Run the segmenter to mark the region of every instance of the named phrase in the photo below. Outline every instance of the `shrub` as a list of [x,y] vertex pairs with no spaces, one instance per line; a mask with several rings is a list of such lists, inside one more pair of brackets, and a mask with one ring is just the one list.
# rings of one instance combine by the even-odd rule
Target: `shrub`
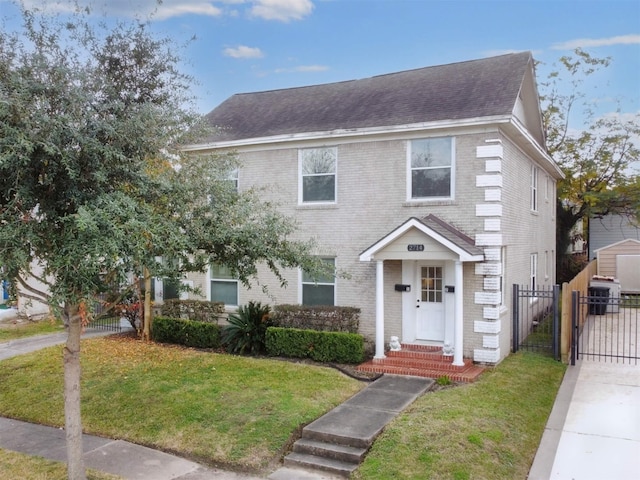
[[352,307],[330,306],[285,305],[274,306],[274,312],[272,316],[273,324],[280,327],[295,328],[308,330],[341,332],[358,333],[360,309]]
[[213,323],[217,323],[219,319],[225,312],[225,308],[223,302],[215,302],[195,300],[172,299],[165,300],[161,307],[161,315],[165,317],[186,319],[203,322]]
[[264,351],[265,345],[265,335],[267,328],[272,325],[269,316],[271,308],[267,305],[263,306],[260,302],[249,302],[247,305],[239,307],[238,312],[230,314],[228,318],[228,324],[223,328],[222,335],[222,340],[225,347],[230,353],[244,354],[246,352],[253,354],[258,354]]
[[136,292],[130,292],[121,299],[114,309],[115,313],[128,320],[132,328],[139,332],[142,325],[142,317],[143,313],[142,304]]
[[361,363],[364,358],[364,341],[362,335],[343,332],[322,332],[314,330],[307,330],[277,327],[271,327],[267,329],[265,341],[267,353],[273,356],[283,356],[297,358],[310,358],[315,361],[322,362],[351,363]]
[[152,340],[162,343],[169,343],[198,348],[219,348],[221,345],[221,327],[216,324],[175,318],[161,317],[160,316],[155,318],[153,322],[152,335]]

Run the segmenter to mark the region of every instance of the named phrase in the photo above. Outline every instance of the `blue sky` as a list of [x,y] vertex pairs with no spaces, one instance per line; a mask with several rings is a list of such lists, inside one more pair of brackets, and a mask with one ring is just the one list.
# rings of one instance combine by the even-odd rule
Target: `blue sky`
[[[619,107],[624,114],[640,114],[640,0],[493,0],[489,1],[375,0],[165,0],[158,6],[154,0],[92,0],[94,12],[117,17],[145,17],[155,8],[153,29],[182,43],[195,36],[184,53],[187,69],[196,79],[197,110],[205,114],[232,94],[300,86],[354,79],[404,70],[486,57],[510,52],[528,50],[541,62],[537,77],[544,79],[557,59],[580,46],[596,57],[612,57],[612,66],[589,79],[586,89],[591,102],[602,115]],[[53,0],[25,0],[28,6],[44,6],[51,9],[64,7]],[[0,0],[1,14],[10,16],[15,10],[9,0]],[[90,0],[78,0],[81,5]]]

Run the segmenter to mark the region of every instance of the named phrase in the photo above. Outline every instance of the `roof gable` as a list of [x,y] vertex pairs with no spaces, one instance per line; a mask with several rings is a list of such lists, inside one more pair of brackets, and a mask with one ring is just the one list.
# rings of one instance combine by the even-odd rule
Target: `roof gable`
[[615,247],[619,247],[624,245],[631,246],[640,247],[640,240],[632,239],[624,239],[613,243],[599,248],[595,250],[594,249],[594,253],[598,253]]
[[361,253],[360,258],[361,261],[369,261],[373,260],[376,254],[382,251],[394,242],[402,237],[411,230],[416,229],[437,242],[455,254],[462,261],[469,261],[474,262],[484,260],[484,254],[482,248],[476,246],[473,240],[462,232],[446,222],[432,214],[420,219],[413,217],[411,218]]
[[420,123],[513,115],[526,73],[532,70],[532,58],[529,51],[476,60],[423,68],[350,81],[303,87],[233,95],[206,116],[211,124],[221,129],[215,136],[204,141],[229,141],[310,132],[328,132],[340,129],[359,129]]

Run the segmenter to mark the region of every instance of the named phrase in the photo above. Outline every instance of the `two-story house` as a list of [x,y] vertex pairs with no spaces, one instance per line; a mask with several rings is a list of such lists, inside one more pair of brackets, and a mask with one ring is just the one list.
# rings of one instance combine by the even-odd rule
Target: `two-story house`
[[[328,84],[233,95],[206,116],[221,131],[189,149],[194,152],[235,150],[243,161],[236,178],[240,189],[252,186],[266,187],[268,199],[279,204],[282,212],[297,219],[299,239],[316,238],[319,255],[349,276],[322,279],[316,285],[302,271],[286,271],[289,287],[279,290],[266,268],[260,282],[276,286],[270,290],[277,303],[327,304],[361,308],[361,333],[375,343],[375,358],[383,358],[390,336],[397,336],[403,344],[438,345],[460,366],[466,357],[482,363],[497,363],[509,353],[511,336],[511,284],[551,285],[555,278],[555,191],[561,172],[546,152],[532,55],[525,52]],[[207,275],[190,278],[212,300],[223,300],[229,306],[244,304],[251,300],[275,303],[256,289],[246,290],[219,268],[212,267]]]

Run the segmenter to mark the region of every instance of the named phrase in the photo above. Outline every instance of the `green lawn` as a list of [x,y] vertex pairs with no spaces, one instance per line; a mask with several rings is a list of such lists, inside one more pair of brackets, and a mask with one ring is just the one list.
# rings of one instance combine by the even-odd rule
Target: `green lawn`
[[[210,464],[239,470],[260,471],[279,459],[281,451],[298,428],[320,416],[359,391],[365,385],[330,368],[282,361],[234,356],[143,342],[128,337],[106,337],[82,342],[83,383],[82,387],[83,427],[87,433],[122,439],[172,452]],[[0,414],[28,421],[57,426],[64,425],[63,401],[62,348],[57,346],[0,362]]]
[[562,364],[543,356],[524,352],[508,357],[497,367],[484,373],[476,383],[442,390],[421,397],[390,424],[376,441],[354,478],[361,479],[448,479],[457,480],[486,479],[522,480],[526,478],[537,449],[566,367]]
[[[25,455],[18,453],[0,449],[0,480],[32,479],[33,480],[67,480],[67,466],[63,463]],[[87,476],[87,480],[123,480],[122,477],[112,475],[102,472],[98,472],[88,469]]]
[[[301,363],[233,356],[142,342],[131,338],[107,337],[83,341],[83,423],[86,432],[122,439],[172,452],[207,464],[239,471],[263,472],[275,469],[297,430],[348,398],[366,385],[341,374],[334,369]],[[510,356],[497,367],[484,373],[476,383],[446,388],[424,395],[392,422],[374,444],[364,463],[353,476],[358,479],[525,479],[538,445],[565,369],[564,365],[545,357],[524,353]],[[0,414],[29,421],[59,426],[63,424],[62,374],[61,347],[55,347],[0,362]]]
[[14,323],[13,322],[0,324],[0,343],[21,338],[44,334],[64,332],[64,328],[61,322],[53,320],[43,320],[35,322],[27,321]]

